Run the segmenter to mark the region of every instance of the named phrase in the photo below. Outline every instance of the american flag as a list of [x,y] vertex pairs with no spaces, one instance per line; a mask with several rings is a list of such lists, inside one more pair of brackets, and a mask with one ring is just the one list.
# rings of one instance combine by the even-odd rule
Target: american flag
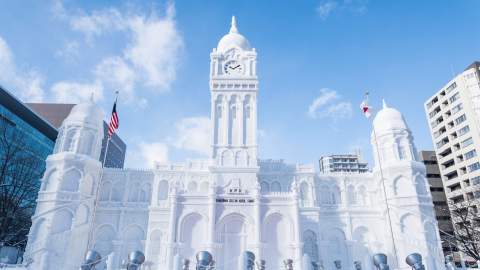
[[118,116],[116,109],[116,106],[117,100],[115,100],[112,111],[110,122],[108,128],[108,133],[110,139],[114,133],[117,128],[118,130],[119,125],[119,121]]

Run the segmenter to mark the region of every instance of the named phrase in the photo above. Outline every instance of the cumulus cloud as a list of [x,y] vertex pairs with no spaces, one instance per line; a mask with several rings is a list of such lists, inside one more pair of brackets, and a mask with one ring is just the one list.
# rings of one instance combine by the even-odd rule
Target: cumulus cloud
[[0,39],[0,83],[12,92],[23,101],[28,102],[39,102],[43,101],[45,93],[42,87],[43,81],[44,81],[43,76],[34,70],[21,71],[17,68],[14,60],[14,56],[7,43],[1,36]]
[[367,5],[369,0],[322,0],[319,4],[316,9],[317,13],[321,19],[325,20],[334,12],[339,11],[346,11],[350,13],[361,14],[365,13],[367,10]]
[[178,148],[186,150],[193,151],[202,155],[207,156],[210,154],[210,147],[211,143],[210,139],[211,123],[210,118],[206,117],[191,117],[181,119],[176,125],[176,136],[173,141],[173,145]]
[[117,9],[112,8],[105,10],[95,10],[89,15],[85,15],[75,16],[71,17],[70,22],[71,28],[76,31],[83,33],[86,37],[88,41],[92,41],[95,36],[99,36],[108,31],[117,30],[121,30],[125,29],[125,22],[123,16]]
[[150,143],[143,142],[139,144],[139,151],[144,162],[144,166],[142,167],[152,167],[154,166],[156,162],[168,162],[168,146],[165,144],[160,142],[156,142]]
[[[157,93],[168,91],[172,83],[176,78],[177,65],[183,48],[183,39],[176,27],[174,4],[168,5],[164,16],[157,16],[154,11],[148,15],[126,11],[122,12],[114,8],[102,10],[94,10],[88,14],[82,11],[70,12],[63,6],[63,2],[59,0],[54,2],[53,11],[57,18],[67,21],[73,31],[82,33],[90,45],[96,38],[110,32],[118,32],[126,37],[127,43],[120,54],[105,57],[96,64],[93,81],[98,81],[106,87],[120,90],[122,99],[125,102],[142,106],[146,106],[146,100],[139,91],[143,87]],[[64,55],[71,48],[67,47],[58,54]]]
[[169,89],[170,84],[176,78],[176,66],[178,59],[180,50],[183,46],[183,42],[175,26],[173,7],[168,8],[167,16],[163,19],[153,18],[147,18],[138,16],[129,20],[129,28],[132,32],[133,36],[132,44],[125,52],[126,59],[130,60],[133,65],[142,76],[146,85],[152,87],[158,91]]
[[66,81],[61,81],[56,83],[51,87],[50,91],[53,97],[56,102],[65,103],[77,103],[88,100],[93,94],[93,99],[96,101],[103,99],[103,85],[99,82],[95,82],[90,84],[86,83],[81,83]]
[[307,112],[308,116],[313,119],[324,118],[330,118],[334,120],[351,117],[352,113],[352,104],[347,101],[342,101],[341,98],[336,91],[326,88],[322,88],[320,92],[319,96],[314,99],[310,105]]
[[134,85],[135,87],[136,74],[134,70],[127,64],[123,58],[119,57],[109,57],[104,59],[96,66],[95,71],[95,75],[97,79],[113,89],[118,89],[122,93],[122,97],[125,101],[129,102],[135,100]]
[[80,56],[80,45],[78,42],[74,41],[68,41],[70,42],[66,42],[66,43],[62,49],[58,50],[55,54],[56,57],[65,60],[66,62],[73,63],[77,61],[77,60]]
[[320,3],[317,8],[317,13],[320,17],[321,18],[325,20],[326,19],[327,19],[330,14],[337,8],[338,4],[336,1],[326,1],[321,3]]

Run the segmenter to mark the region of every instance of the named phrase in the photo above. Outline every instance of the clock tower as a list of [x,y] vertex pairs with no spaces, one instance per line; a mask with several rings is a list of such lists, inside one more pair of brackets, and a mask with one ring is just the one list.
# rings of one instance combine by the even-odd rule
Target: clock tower
[[211,118],[213,126],[211,158],[215,160],[216,165],[222,167],[250,168],[257,166],[257,101],[258,81],[256,71],[256,61],[257,53],[250,45],[247,39],[238,31],[235,17],[232,17],[230,32],[219,41],[217,48],[214,48],[211,54],[210,77],[211,103]]

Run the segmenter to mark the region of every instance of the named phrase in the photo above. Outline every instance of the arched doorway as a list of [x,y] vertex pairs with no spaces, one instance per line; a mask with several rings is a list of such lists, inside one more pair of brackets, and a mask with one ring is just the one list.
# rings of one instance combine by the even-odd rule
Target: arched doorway
[[238,214],[233,214],[226,216],[220,224],[219,239],[223,246],[219,257],[220,269],[229,270],[240,270],[240,265],[241,257],[243,252],[246,248],[247,238],[247,227],[245,219],[242,215]]

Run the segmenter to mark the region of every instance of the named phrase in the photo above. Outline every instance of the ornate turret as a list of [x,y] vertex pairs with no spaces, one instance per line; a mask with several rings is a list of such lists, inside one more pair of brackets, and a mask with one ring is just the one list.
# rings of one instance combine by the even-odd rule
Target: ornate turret
[[[386,232],[394,231],[385,235],[385,243],[390,243],[390,250],[395,250],[396,254],[389,254],[395,257],[391,260],[394,268],[405,269],[409,268],[404,259],[407,255],[417,251],[426,258],[430,258],[427,269],[439,269],[442,256],[441,251],[437,223],[435,218],[431,196],[425,176],[425,166],[416,160],[416,150],[411,133],[402,115],[398,110],[388,107],[384,100],[383,109],[378,112],[373,122],[374,129],[371,136],[375,159],[374,177],[379,180],[379,186],[383,186],[380,181],[384,181],[389,211],[390,223],[387,218],[385,225]],[[424,234],[418,234],[418,230],[424,230]],[[392,234],[394,238],[394,245],[392,241]]]
[[88,236],[92,225],[92,216],[97,187],[101,176],[102,165],[98,160],[101,148],[101,141],[103,137],[103,114],[100,108],[91,100],[74,106],[68,117],[63,122],[60,128],[53,154],[48,157],[46,163],[46,170],[43,177],[35,215],[32,218],[32,225],[29,236],[25,257],[33,260],[32,267],[37,270],[63,269],[68,270],[77,270],[87,249]]

